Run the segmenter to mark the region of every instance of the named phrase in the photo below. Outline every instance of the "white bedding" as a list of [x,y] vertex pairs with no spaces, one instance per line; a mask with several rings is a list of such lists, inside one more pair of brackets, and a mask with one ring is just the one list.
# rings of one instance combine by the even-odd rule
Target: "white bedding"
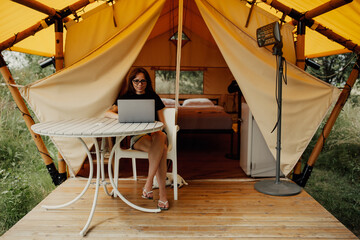
[[[198,99],[187,99],[182,106],[179,106],[178,111],[178,116],[177,123],[181,130],[232,130],[232,118],[230,114],[226,113],[222,106],[214,105],[210,100]],[[167,99],[163,101],[166,107],[174,107],[176,101],[170,101],[173,99]]]

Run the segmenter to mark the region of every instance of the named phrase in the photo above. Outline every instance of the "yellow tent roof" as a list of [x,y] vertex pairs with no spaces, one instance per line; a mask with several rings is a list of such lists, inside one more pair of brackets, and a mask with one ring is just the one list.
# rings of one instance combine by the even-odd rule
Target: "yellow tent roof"
[[[321,15],[314,18],[315,21],[319,23],[348,40],[350,40],[356,44],[360,45],[360,24],[358,20],[360,16],[360,0],[355,0],[350,3]],[[310,57],[316,57],[349,52],[351,51],[346,49],[341,45],[328,39],[324,36],[317,32],[308,28],[306,28],[305,56]],[[330,1],[324,0],[300,0],[296,1],[292,0],[278,0],[283,4],[300,12],[304,13]],[[270,7],[265,3],[261,3],[259,6],[281,17],[282,14]]]
[[[360,0],[355,0],[346,5],[326,13],[314,18],[314,20],[338,34],[360,46],[360,24],[358,20],[360,17]],[[48,16],[37,11],[11,1],[0,1],[0,43],[1,43],[38,22]],[[53,56],[55,51],[55,46],[54,27],[50,26],[49,28],[42,30],[36,34],[14,45],[11,49],[18,51],[47,56]],[[332,41],[311,29],[307,28],[306,34],[305,55],[309,57],[321,56],[345,52],[350,52],[339,44]],[[300,12],[305,12],[313,9],[329,1],[327,0],[278,0],[283,4]],[[40,2],[52,8],[59,10],[64,8],[78,1],[76,0],[37,0]],[[79,15],[103,3],[103,1],[99,1],[91,4],[77,12]],[[277,15],[282,16],[272,8],[265,3],[258,1],[257,5]],[[172,8],[178,4],[166,4],[165,7]],[[162,12],[167,15],[171,9]],[[185,9],[184,14],[188,11],[192,9]],[[178,17],[175,15],[175,22]],[[70,18],[74,18],[71,14]]]
[[[12,1],[6,0],[2,0],[0,3],[0,43],[1,43],[19,33],[32,26],[41,20],[46,18],[47,15]],[[14,45],[11,50],[34,54],[52,57],[55,53],[55,41],[54,26],[49,26],[49,27],[40,31],[34,35]],[[37,2],[42,3],[49,7],[60,10],[76,2],[76,0],[38,0]],[[94,8],[102,3],[95,2],[87,6],[79,11],[79,14]],[[73,16],[69,17],[73,19]]]

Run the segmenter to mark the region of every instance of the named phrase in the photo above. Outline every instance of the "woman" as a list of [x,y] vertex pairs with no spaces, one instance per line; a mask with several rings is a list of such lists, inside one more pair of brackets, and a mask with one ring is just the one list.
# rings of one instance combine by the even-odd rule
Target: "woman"
[[[154,175],[156,175],[159,186],[159,194],[158,207],[162,210],[169,210],[169,204],[166,193],[165,185],[167,166],[167,137],[165,133],[161,131],[153,132],[155,133],[132,136],[130,145],[132,149],[148,152],[149,166],[147,179],[142,193],[142,197],[148,199],[153,199],[153,193],[152,188]],[[128,87],[127,91],[123,96],[118,95],[118,99],[155,99],[155,104],[156,120],[165,123],[164,119],[163,110],[165,106],[158,95],[153,90],[150,77],[147,71],[143,68],[136,68],[129,73],[128,82]],[[105,117],[117,118],[117,100],[114,105],[106,112]]]

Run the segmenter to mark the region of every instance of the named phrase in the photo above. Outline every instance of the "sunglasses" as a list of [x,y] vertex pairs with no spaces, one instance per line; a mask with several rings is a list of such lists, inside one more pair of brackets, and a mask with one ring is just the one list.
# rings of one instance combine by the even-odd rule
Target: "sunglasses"
[[138,79],[134,79],[131,81],[137,85],[140,83],[144,83],[142,84],[146,83],[146,80],[144,79],[140,80]]

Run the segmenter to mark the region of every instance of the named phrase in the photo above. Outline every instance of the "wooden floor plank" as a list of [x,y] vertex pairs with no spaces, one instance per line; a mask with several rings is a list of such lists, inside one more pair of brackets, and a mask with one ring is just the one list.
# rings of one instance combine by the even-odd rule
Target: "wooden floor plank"
[[[235,239],[239,238],[244,239],[358,239],[308,194],[304,190],[299,195],[287,197],[277,197],[262,194],[253,189],[255,181],[238,181],[237,179],[224,181],[203,181],[197,180],[189,181],[189,185],[179,189],[179,200],[174,202],[172,188],[167,188],[171,209],[157,214],[140,212],[129,207],[119,199],[115,199],[108,196],[100,189],[97,208],[87,236],[83,238],[79,234],[87,219],[91,207],[95,186],[91,185],[87,193],[77,202],[66,208],[54,210],[42,209],[41,204],[52,205],[59,204],[69,201],[81,192],[87,179],[69,179],[55,190],[28,214],[0,238],[5,240],[18,239],[114,239]],[[119,184],[121,192],[133,203],[152,208],[156,207],[157,189],[154,193],[155,200],[148,200],[140,198],[141,190],[145,181],[121,180]]]

